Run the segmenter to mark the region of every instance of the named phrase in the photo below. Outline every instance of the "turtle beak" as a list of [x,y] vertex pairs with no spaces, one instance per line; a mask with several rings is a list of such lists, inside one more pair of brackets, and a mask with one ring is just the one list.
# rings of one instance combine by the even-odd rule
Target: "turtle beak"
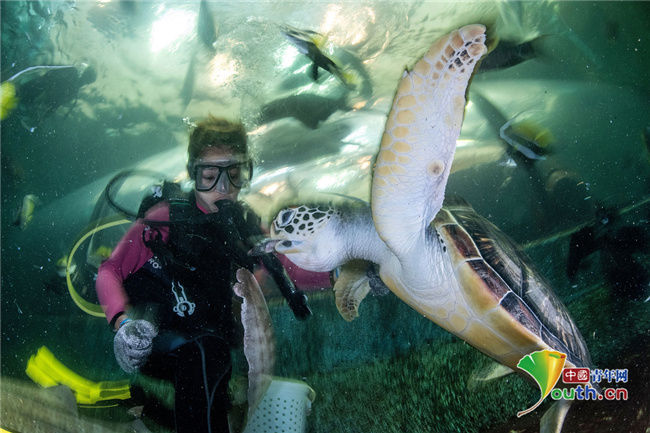
[[276,244],[282,240],[276,239],[264,239],[256,244],[255,246],[248,251],[248,255],[255,257],[270,253],[275,251]]
[[301,241],[282,240],[275,244],[275,251],[281,254],[285,254],[297,253],[302,252],[300,248],[303,242]]

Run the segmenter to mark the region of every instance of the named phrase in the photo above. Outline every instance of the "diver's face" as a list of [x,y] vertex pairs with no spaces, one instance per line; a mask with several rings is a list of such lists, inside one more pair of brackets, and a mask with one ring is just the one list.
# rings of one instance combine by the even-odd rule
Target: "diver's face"
[[[236,188],[229,180],[226,172],[222,172],[216,184],[209,191],[199,191],[195,189],[195,195],[197,203],[203,208],[211,213],[218,211],[218,207],[214,203],[224,199],[232,201],[236,201],[241,188]],[[196,164],[202,164],[226,167],[240,162],[242,158],[235,155],[228,149],[210,147],[204,151],[200,158],[196,162]],[[219,175],[217,169],[216,175]],[[205,180],[210,182],[210,179]]]

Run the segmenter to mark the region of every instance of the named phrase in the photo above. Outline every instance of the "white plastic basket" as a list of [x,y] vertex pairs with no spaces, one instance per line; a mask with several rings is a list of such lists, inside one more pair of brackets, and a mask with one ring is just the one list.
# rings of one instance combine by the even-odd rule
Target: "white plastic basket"
[[263,398],[247,423],[244,433],[305,433],[307,429],[307,416],[311,410],[311,404],[315,397],[315,391],[304,382],[279,378],[274,378]]

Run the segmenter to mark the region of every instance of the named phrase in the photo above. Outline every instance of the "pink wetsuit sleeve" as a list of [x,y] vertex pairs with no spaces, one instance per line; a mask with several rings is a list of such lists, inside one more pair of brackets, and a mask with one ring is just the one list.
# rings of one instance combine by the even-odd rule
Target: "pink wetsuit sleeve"
[[[128,298],[123,283],[125,279],[143,266],[153,255],[152,251],[144,244],[143,235],[146,225],[139,219],[130,228],[120,241],[110,256],[99,268],[96,283],[96,289],[99,301],[110,324],[116,314],[127,310]],[[161,221],[169,221],[169,205],[164,202],[152,208],[145,217],[150,220]],[[168,225],[159,227],[163,242],[167,242],[169,233]]]
[[289,260],[285,255],[278,254],[276,255],[286,270],[289,276],[298,289],[305,291],[315,290],[332,287],[329,272],[315,272],[306,270],[299,267]]

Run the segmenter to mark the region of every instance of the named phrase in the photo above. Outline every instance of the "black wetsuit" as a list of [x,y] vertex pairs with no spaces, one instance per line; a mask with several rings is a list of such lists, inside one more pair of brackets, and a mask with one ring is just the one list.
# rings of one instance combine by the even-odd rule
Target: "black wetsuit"
[[[251,270],[257,262],[246,254],[250,246],[249,238],[260,233],[257,217],[240,204],[227,201],[218,201],[219,213],[205,214],[198,209],[192,194],[191,198],[169,200],[170,222],[149,222],[145,232],[150,231],[145,242],[155,255],[147,263],[125,280],[124,285],[134,310],[156,322],[160,332],[153,342],[153,353],[140,371],[147,375],[171,381],[175,389],[174,427],[178,433],[191,432],[228,432],[227,413],[230,407],[227,391],[231,370],[230,349],[242,339],[232,311],[232,285],[234,273],[240,266]],[[296,291],[277,258],[269,254],[262,260],[292,307],[296,315],[304,319],[309,313],[303,294]],[[169,225],[169,239],[164,243],[158,230],[161,225]],[[154,418],[161,418],[155,406],[145,408],[145,414]]]

